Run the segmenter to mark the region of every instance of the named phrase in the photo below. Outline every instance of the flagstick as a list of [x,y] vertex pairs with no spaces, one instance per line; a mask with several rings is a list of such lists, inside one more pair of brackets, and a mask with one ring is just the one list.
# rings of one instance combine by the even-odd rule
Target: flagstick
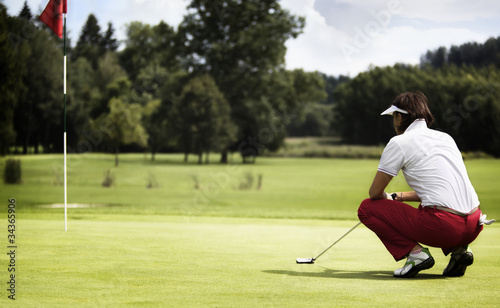
[[67,231],[67,145],[66,122],[66,76],[67,78],[66,69],[67,69],[66,62],[66,13],[64,13],[64,23],[63,27],[64,37],[64,79],[63,85],[64,101],[64,132],[63,136],[64,150],[64,204],[65,224],[65,231]]

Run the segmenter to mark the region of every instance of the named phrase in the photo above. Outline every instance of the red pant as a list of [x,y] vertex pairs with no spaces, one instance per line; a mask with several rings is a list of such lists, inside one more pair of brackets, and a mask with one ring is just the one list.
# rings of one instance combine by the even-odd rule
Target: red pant
[[442,248],[442,252],[446,255],[450,253],[453,247],[464,246],[475,240],[484,227],[477,224],[482,212],[479,209],[469,216],[461,216],[431,207],[421,207],[417,209],[405,203],[384,199],[374,200],[366,199],[361,204],[358,210],[358,216],[361,222],[378,236],[396,261],[403,259],[417,243],[430,246]]

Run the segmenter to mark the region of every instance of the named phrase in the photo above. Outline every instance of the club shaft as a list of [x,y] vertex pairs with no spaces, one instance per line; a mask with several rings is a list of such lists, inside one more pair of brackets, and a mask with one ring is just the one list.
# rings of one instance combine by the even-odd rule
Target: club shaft
[[313,260],[315,260],[317,259],[323,254],[337,243],[346,236],[352,231],[359,225],[361,224],[360,220],[356,225],[349,230],[332,244],[315,257]]

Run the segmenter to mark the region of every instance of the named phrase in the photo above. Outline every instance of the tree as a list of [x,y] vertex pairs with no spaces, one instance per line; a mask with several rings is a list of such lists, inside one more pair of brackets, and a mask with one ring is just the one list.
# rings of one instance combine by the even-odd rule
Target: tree
[[[152,113],[145,117],[143,122],[149,136],[148,145],[152,155],[151,157],[154,161],[155,154],[163,148],[173,144],[172,138],[169,138],[170,130],[171,126],[168,124],[172,121],[169,116],[172,108],[162,103],[161,87],[169,84],[172,75],[168,74],[167,70],[155,62],[153,62],[141,70],[136,80],[136,85],[133,90],[134,101],[144,104],[152,100],[156,100],[160,101],[158,108]],[[170,90],[166,90],[166,96],[170,96]]]
[[97,18],[93,14],[89,14],[88,18],[81,31],[78,41],[74,50],[73,49],[74,60],[83,57],[87,59],[94,69],[96,69],[98,64],[98,58],[104,54],[103,43],[103,38],[101,34],[101,27],[99,26]]
[[198,72],[204,72],[212,76],[231,106],[231,117],[238,127],[237,142],[226,145],[221,157],[221,162],[227,162],[227,151],[241,149],[241,144],[254,133],[259,131],[260,125],[267,122],[265,114],[269,117],[273,109],[273,101],[261,96],[262,89],[266,87],[265,76],[283,67],[286,50],[285,42],[290,38],[296,38],[301,32],[305,23],[305,18],[291,15],[287,10],[282,9],[277,0],[262,1],[258,0],[239,1],[235,0],[212,1],[208,0],[192,0],[188,7],[188,12],[178,29],[180,40],[179,46],[184,46],[182,53],[186,60],[186,69]]
[[[85,134],[90,131],[90,122],[91,116],[96,104],[94,102],[99,101],[102,95],[96,83],[95,72],[86,58],[81,57],[74,61],[68,62],[68,71],[67,110],[67,121],[68,145],[77,149],[77,145],[81,138],[81,133]],[[96,147],[101,144],[94,144]],[[98,113],[95,117],[99,115]]]
[[425,55],[421,57],[421,66],[430,65],[436,68],[440,68],[445,64],[454,64],[459,66],[464,65],[472,65],[478,67],[482,67],[490,65],[495,65],[496,67],[500,67],[500,38],[495,38],[491,37],[483,44],[472,42],[466,43],[459,46],[452,46],[448,53],[445,47],[441,47],[433,51],[427,51]]
[[[82,87],[86,89],[87,93],[86,92],[87,99],[86,103],[89,108],[89,114],[92,118],[96,118],[105,113],[109,112],[109,102],[111,98],[124,94],[119,91],[130,91],[130,82],[118,62],[117,55],[112,52],[108,52],[100,57],[97,62],[97,68],[93,69],[85,64],[85,62],[80,62],[81,68],[84,69],[84,73],[78,72],[79,75],[85,78],[86,83],[77,85],[78,88]],[[125,89],[119,89],[118,94],[116,88],[118,85],[117,80],[126,81]],[[91,77],[91,81],[87,79]],[[80,61],[81,58],[76,61]]]
[[189,153],[194,153],[198,155],[198,163],[202,164],[202,156],[204,152],[208,163],[208,156],[211,151],[220,151],[226,144],[234,139],[234,134],[235,128],[230,118],[230,108],[222,93],[218,89],[212,78],[208,75],[202,75],[200,76],[195,76],[184,86],[177,105],[175,109],[176,119],[176,126],[178,129],[178,143],[184,153],[186,162]]
[[161,21],[160,23],[152,28],[153,32],[153,37],[155,56],[155,60],[158,60],[159,65],[171,72],[177,71],[181,69],[180,63],[180,59],[178,58],[179,50],[179,39],[177,33],[174,28],[170,26],[165,22]]
[[149,136],[148,141],[148,146],[151,151],[153,160],[157,151],[174,145],[173,130],[173,121],[171,116],[173,103],[182,88],[177,81],[179,67],[177,56],[178,52],[175,51],[175,30],[162,21],[154,27],[140,22],[132,22],[127,25],[127,38],[125,42],[125,48],[118,54],[120,63],[133,83],[129,98],[130,102],[137,103],[143,106],[153,100],[161,100],[160,106],[152,113],[144,117],[143,124]]
[[305,107],[303,114],[299,117],[295,118],[287,127],[287,131],[289,136],[318,136],[322,137],[331,135],[330,127],[330,123],[333,118],[333,109],[331,105],[319,104],[312,104]]
[[150,65],[159,66],[170,72],[178,71],[180,67],[177,58],[176,35],[175,30],[163,21],[156,26],[152,26],[138,22],[132,22],[127,25],[127,37],[124,50],[120,52],[120,62],[133,81],[137,79],[142,69]]
[[[129,97],[130,85],[125,73],[119,65],[116,54],[112,52],[108,52],[98,59],[98,68],[94,70],[86,58],[82,57],[73,62],[69,63],[68,73],[69,89],[67,99],[67,103],[68,135],[72,137],[68,142],[73,146],[77,146],[81,139],[87,138],[90,130],[90,119],[96,119],[109,112],[109,102],[111,98],[123,95]],[[93,149],[102,149],[102,143],[98,141],[98,144],[94,144]]]
[[452,46],[450,49],[449,53],[448,58],[449,63],[459,66],[463,64],[463,61],[461,55],[460,48],[456,46]]
[[108,27],[105,33],[102,37],[101,48],[104,52],[114,52],[118,49],[119,45],[118,41],[114,36],[114,31],[115,31],[111,22],[108,22]]
[[140,22],[132,22],[126,26],[126,31],[127,37],[124,50],[119,55],[120,62],[122,66],[128,74],[131,80],[135,80],[139,74],[141,68],[146,67],[148,63],[154,59],[152,56],[152,31],[150,25],[145,25]]
[[143,147],[147,146],[147,140],[148,136],[141,122],[143,115],[143,108],[138,104],[129,104],[123,101],[123,99],[118,97],[113,97],[109,103],[110,112],[93,123],[94,129],[102,130],[106,134],[104,134],[107,145],[110,147],[115,154],[115,166],[119,166],[119,149],[121,145],[126,145],[135,143]]
[[29,7],[27,4],[27,1],[25,1],[22,9],[19,14],[19,18],[21,18],[26,20],[30,20],[34,17],[33,16]]
[[16,27],[20,22],[8,17],[6,9],[4,5],[0,3],[0,54],[2,55],[0,58],[0,106],[0,155],[6,155],[9,151],[9,147],[14,144],[16,136],[16,131],[14,127],[14,121],[16,106],[19,102],[20,98],[26,93],[26,88],[22,81],[23,74],[26,70],[25,60],[29,54],[29,50],[26,44],[20,44],[16,49],[12,47],[12,42],[9,38],[9,33],[12,34]]
[[334,104],[334,98],[333,93],[336,88],[341,84],[350,80],[350,77],[342,75],[341,75],[337,77],[332,76],[328,76],[325,74],[319,74],[324,78],[325,82],[325,90],[327,93],[327,97],[325,101],[320,103],[329,104]]
[[500,138],[498,138],[500,130],[500,101],[494,93],[500,81],[500,75],[493,65],[487,67],[477,68],[470,66],[458,67],[454,65],[446,65],[438,69],[431,66],[420,69],[413,67],[397,65],[392,67],[376,68],[360,74],[355,78],[337,88],[334,93],[337,103],[337,116],[336,123],[344,142],[348,143],[377,145],[386,143],[394,134],[391,120],[378,115],[385,109],[396,95],[402,92],[420,90],[428,97],[429,107],[435,118],[433,128],[446,132],[452,136],[462,151],[482,151],[500,157]]
[[[323,101],[326,97],[325,86],[324,79],[317,72],[309,73],[305,72],[301,69],[290,71],[282,69],[269,74],[263,79],[264,85],[259,95],[262,99],[256,106],[263,105],[266,109],[260,114],[256,114],[256,118],[261,122],[257,123],[258,131],[253,131],[250,136],[256,137],[257,141],[254,150],[258,154],[264,150],[275,151],[281,147],[287,134],[286,127],[294,119],[298,117],[311,105]],[[247,150],[245,152],[251,156],[256,156]],[[240,149],[244,149],[242,148],[240,142]]]
[[96,83],[100,88],[101,92],[105,94],[104,98],[106,102],[109,101],[110,97],[117,95],[113,93],[109,93],[109,85],[119,79],[128,78],[125,72],[120,65],[116,53],[108,52],[98,59],[98,64],[97,69],[95,72]]
[[390,103],[391,99],[401,92],[411,89],[419,89],[423,91],[422,83],[426,81],[419,73],[417,67],[407,67],[399,65],[383,68],[377,67],[373,68],[366,72],[361,73],[353,79],[339,86],[334,92],[334,98],[337,103],[335,112],[336,117],[335,119],[336,127],[345,143],[371,145],[385,144],[394,134],[394,130],[392,126],[385,118],[378,116]]
[[61,134],[56,134],[57,130],[62,132],[62,113],[63,109],[62,96],[62,52],[59,47],[58,38],[54,34],[43,29],[39,30],[33,23],[33,21],[22,18],[13,19],[12,27],[13,31],[29,29],[34,32],[30,39],[23,39],[18,42],[17,48],[26,52],[27,58],[19,57],[23,61],[21,73],[23,85],[28,90],[20,92],[18,97],[19,101],[15,110],[15,129],[17,133],[17,144],[22,144],[24,154],[28,153],[28,147],[33,146],[36,154],[41,144],[45,152],[50,152],[62,150]]

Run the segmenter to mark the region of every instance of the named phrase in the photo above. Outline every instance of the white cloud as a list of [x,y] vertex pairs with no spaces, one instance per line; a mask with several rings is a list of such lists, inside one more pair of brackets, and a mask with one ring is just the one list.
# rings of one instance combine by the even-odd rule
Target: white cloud
[[376,0],[372,1],[360,0],[285,0],[280,3],[293,14],[306,17],[306,27],[303,34],[296,39],[287,42],[288,52],[286,57],[287,65],[290,69],[302,67],[307,71],[319,71],[332,75],[343,74],[353,76],[367,69],[370,65],[381,66],[392,65],[399,62],[415,65],[419,63],[421,55],[428,50],[433,50],[441,46],[448,47],[469,42],[483,42],[490,36],[497,36],[498,27],[491,27],[483,32],[474,31],[456,22],[498,17],[500,12],[500,2],[481,0],[473,3],[465,0],[420,0]]
[[303,33],[296,39],[291,39],[286,43],[287,49],[286,60],[287,68],[291,69],[302,68],[307,71],[319,71],[324,72],[343,71],[346,75],[349,71],[345,64],[340,50],[338,47],[338,42],[347,37],[344,33],[328,25],[324,17],[313,8],[314,4],[314,0],[304,1],[298,1],[288,0],[281,3],[282,7],[290,10],[292,14],[298,15],[306,17],[306,25]]
[[410,0],[401,0],[404,4],[405,9],[402,13],[403,17],[424,19],[436,22],[456,22],[473,21],[478,19],[491,18],[496,18],[500,17],[500,2],[496,0],[477,0],[473,1],[467,0],[443,0],[439,1],[433,0],[422,0],[418,1]]
[[472,41],[484,41],[488,38],[466,29],[448,28],[444,28],[423,30],[410,27],[398,27],[389,29],[386,34],[374,39],[371,47],[367,49],[365,54],[361,53],[360,58],[367,62],[370,60],[376,60],[375,64],[380,66],[389,65],[400,62],[410,64],[418,64],[421,56],[428,50],[433,50],[438,47],[443,46],[448,48],[452,45],[458,45]]
[[342,50],[343,43],[352,41],[352,36],[347,33],[334,27],[326,21],[326,17],[315,9],[315,0],[309,1],[286,0],[281,3],[282,7],[290,10],[292,14],[298,15],[306,17],[306,26],[303,33],[296,40],[290,40],[286,43],[288,48],[286,58],[287,67],[291,69],[302,68],[307,71],[318,71],[332,75],[341,75],[339,74],[354,76],[359,72],[367,69],[370,63],[363,56],[359,57],[352,57],[348,58]]
[[[315,0],[315,6],[325,17],[334,16],[341,19],[347,19],[339,14],[346,12],[352,17],[357,20],[371,12],[378,12],[382,10],[387,10],[392,6],[396,6],[401,7],[401,14],[403,17],[424,19],[436,22],[454,22],[471,21],[481,18],[496,18],[500,16],[500,1],[494,0],[426,0],[328,0]],[[335,23],[335,20],[328,20],[328,22]]]
[[[325,25],[321,33],[314,32],[296,40],[288,43],[287,64],[291,69],[301,67],[308,71],[318,71],[336,76],[341,74],[353,77],[359,73],[366,70],[370,65],[381,66],[390,66],[396,63],[404,63],[414,65],[419,64],[421,56],[428,50],[433,50],[441,46],[448,48],[452,45],[458,45],[472,41],[484,42],[488,38],[466,29],[443,28],[423,30],[410,27],[401,27],[385,29],[384,33],[374,37],[354,52],[347,55],[341,49],[341,44],[353,41]],[[314,48],[306,47],[314,44]],[[322,43],[315,43],[318,39]],[[357,45],[351,44],[355,49]]]

